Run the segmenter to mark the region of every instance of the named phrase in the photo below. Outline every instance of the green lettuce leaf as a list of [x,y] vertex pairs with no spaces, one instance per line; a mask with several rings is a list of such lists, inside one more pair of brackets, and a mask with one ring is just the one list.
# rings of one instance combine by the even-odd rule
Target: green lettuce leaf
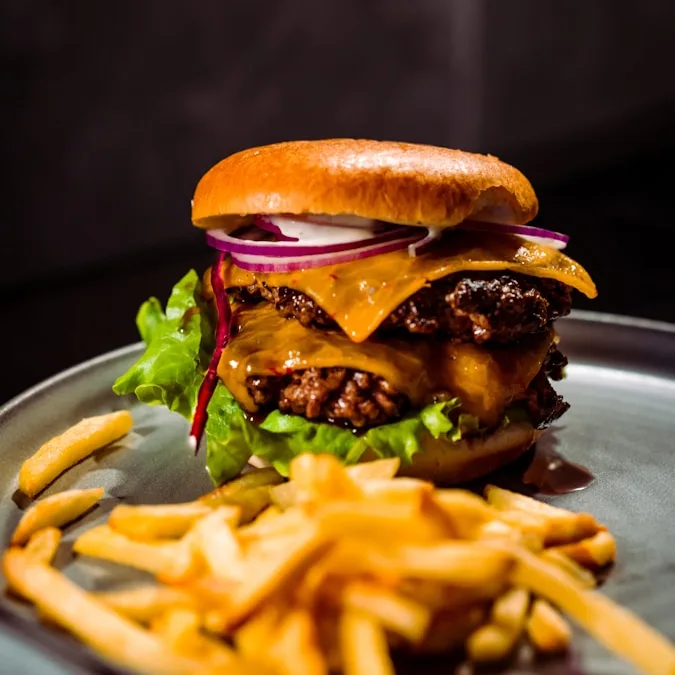
[[[218,484],[235,477],[244,467],[252,455],[265,459],[286,476],[290,461],[301,452],[331,453],[349,463],[356,463],[368,448],[379,457],[398,457],[408,463],[420,449],[422,435],[426,430],[435,438],[443,437],[455,441],[460,439],[463,431],[478,429],[478,421],[470,416],[453,414],[461,404],[458,399],[437,403],[411,413],[399,421],[373,428],[361,434],[331,424],[310,421],[300,416],[272,412],[258,425],[251,423],[228,390],[219,382],[208,408],[208,420],[205,428],[207,468],[214,482]],[[137,316],[138,329],[147,349],[136,363],[114,383],[113,390],[120,395],[135,394],[140,401],[152,405],[163,405],[190,420],[193,416],[198,394],[213,347],[214,328],[208,308],[201,298],[201,280],[195,271],[190,271],[173,289],[164,311],[155,297],[142,304]]]

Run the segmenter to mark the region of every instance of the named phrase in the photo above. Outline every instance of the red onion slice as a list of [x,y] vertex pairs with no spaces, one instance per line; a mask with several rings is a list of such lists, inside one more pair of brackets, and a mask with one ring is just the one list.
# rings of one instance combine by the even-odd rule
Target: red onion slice
[[410,235],[369,245],[338,252],[327,252],[306,256],[271,256],[256,254],[232,253],[231,256],[234,263],[240,268],[255,272],[288,272],[314,268],[349,262],[390,252],[404,248],[423,237],[425,233],[421,232]]
[[[222,230],[207,230],[206,235],[207,243],[218,250],[233,254],[252,255],[262,255],[274,257],[305,256],[328,253],[334,253],[351,250],[363,246],[386,242],[397,239],[409,234],[409,228],[403,227],[397,227],[375,235],[361,241],[350,241],[330,244],[316,245],[304,241],[300,243],[284,241],[260,241],[261,230],[252,224],[228,235]],[[420,230],[415,236],[420,237],[424,236],[424,231]]]
[[497,233],[503,233],[516,235],[535,243],[552,247],[561,250],[566,247],[570,239],[569,235],[534,226],[503,224],[478,221],[465,221],[459,227],[462,229],[466,229]]

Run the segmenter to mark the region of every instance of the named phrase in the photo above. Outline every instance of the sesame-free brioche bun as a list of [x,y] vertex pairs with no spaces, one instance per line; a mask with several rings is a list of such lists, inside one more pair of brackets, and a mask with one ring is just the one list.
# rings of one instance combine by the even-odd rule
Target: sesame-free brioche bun
[[492,156],[420,144],[348,139],[285,142],[245,150],[225,158],[208,171],[199,182],[193,198],[192,219],[195,225],[205,229],[224,228],[230,231],[245,222],[254,214],[308,214],[349,215],[406,225],[452,227],[467,219],[516,224],[525,224],[534,218],[538,210],[538,202],[531,184],[520,171]]

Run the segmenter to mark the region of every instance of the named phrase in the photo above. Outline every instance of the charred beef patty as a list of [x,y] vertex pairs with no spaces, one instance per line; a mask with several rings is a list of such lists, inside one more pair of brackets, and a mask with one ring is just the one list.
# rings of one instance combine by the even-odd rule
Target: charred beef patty
[[[384,378],[368,373],[345,368],[334,367],[330,368],[311,368],[294,372],[284,376],[252,376],[247,379],[248,393],[263,412],[277,408],[284,413],[301,415],[313,420],[323,420],[359,429],[363,429],[399,420],[409,409],[410,404],[406,396],[390,385]],[[554,390],[548,379],[560,380],[567,360],[553,345],[540,371],[528,389],[524,399],[531,422],[536,428],[544,428],[562,415],[570,407]]]
[[[379,333],[404,332],[426,336],[437,336],[481,344],[488,342],[511,343],[524,336],[543,330],[553,321],[569,313],[571,304],[571,288],[557,281],[516,274],[460,273],[436,281],[421,289],[396,308],[383,322],[378,329]],[[316,302],[302,292],[286,287],[270,287],[262,281],[250,286],[228,290],[242,302],[269,301],[285,317],[297,319],[302,325],[323,329],[338,329],[337,323]]]

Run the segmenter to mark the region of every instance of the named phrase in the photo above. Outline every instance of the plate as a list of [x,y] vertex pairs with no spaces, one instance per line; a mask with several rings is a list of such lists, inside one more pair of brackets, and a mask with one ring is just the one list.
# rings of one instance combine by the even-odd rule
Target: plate
[[[609,315],[576,312],[558,323],[562,349],[570,359],[567,378],[555,387],[573,405],[558,427],[546,436],[567,459],[587,465],[597,479],[585,490],[553,498],[554,503],[574,510],[591,512],[615,534],[618,544],[618,561],[603,588],[605,592],[675,640],[675,399],[675,326]],[[99,508],[67,530],[55,563],[70,577],[87,589],[105,589],[140,578],[143,574],[91,559],[70,560],[70,549],[75,536],[104,519],[115,504],[176,502],[194,499],[212,487],[200,457],[194,458],[187,445],[187,422],[162,408],[144,406],[115,396],[110,389],[113,380],[137,358],[142,348],[139,343],[102,356],[56,376],[13,400],[0,411],[0,545],[5,547],[27,501],[16,490],[19,465],[46,440],[84,417],[127,407],[134,415],[135,425],[131,436],[76,466],[49,487],[44,496],[66,489],[105,486],[107,495]],[[3,595],[0,599],[0,672],[39,673],[45,675],[92,672],[116,673],[68,635],[40,626],[30,608]],[[576,633],[573,651],[565,658],[513,665],[506,673],[630,673],[635,672],[581,632]],[[448,664],[415,662],[413,667],[400,664],[401,672],[448,672]]]

